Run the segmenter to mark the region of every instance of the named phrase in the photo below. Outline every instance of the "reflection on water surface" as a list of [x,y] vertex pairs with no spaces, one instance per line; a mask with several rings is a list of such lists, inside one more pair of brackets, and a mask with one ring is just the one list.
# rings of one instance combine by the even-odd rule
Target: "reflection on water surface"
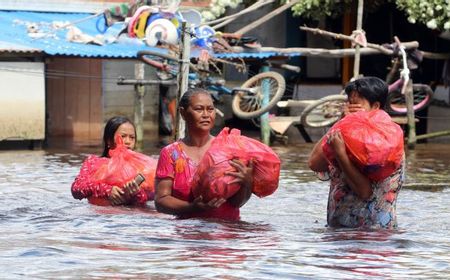
[[[330,230],[325,227],[326,221],[327,182],[321,182],[307,169],[306,159],[312,146],[275,147],[283,161],[280,186],[275,195],[262,199],[253,197],[242,210],[242,221],[236,223],[199,220],[175,220],[170,216],[157,213],[151,203],[147,209],[99,207],[71,198],[70,186],[86,154],[97,150],[68,151],[0,151],[0,193],[2,200],[0,207],[0,279],[34,278],[55,279],[63,278],[170,279],[297,279],[301,278],[374,279],[404,279],[410,276],[433,279],[450,277],[450,238],[448,234],[450,225],[450,189],[444,186],[449,183],[450,146],[446,145],[418,145],[417,150],[408,152],[407,187],[400,193],[398,204],[399,231],[383,231]],[[147,154],[157,154],[157,150],[148,150]]]

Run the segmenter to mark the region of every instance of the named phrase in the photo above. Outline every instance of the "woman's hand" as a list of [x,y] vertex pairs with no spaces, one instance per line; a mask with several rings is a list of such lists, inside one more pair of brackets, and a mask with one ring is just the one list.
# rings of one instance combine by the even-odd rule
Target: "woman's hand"
[[219,208],[226,200],[223,198],[214,198],[212,199],[208,202],[207,203],[203,202],[203,197],[201,196],[199,196],[192,201],[192,206],[196,209],[204,210],[208,210],[216,208]]
[[132,180],[128,182],[121,188],[116,186],[113,186],[111,190],[111,194],[109,195],[108,199],[113,206],[117,205],[121,205],[130,203],[135,195],[140,191],[140,186],[133,180]]
[[120,188],[116,186],[113,186],[110,194],[108,197],[108,199],[113,206],[117,205],[121,205],[125,203],[126,201],[126,195],[124,191]]
[[253,169],[254,167],[253,160],[250,160],[248,166],[244,165],[241,161],[237,159],[234,159],[229,162],[231,166],[235,168],[237,170],[234,172],[228,171],[223,174],[233,176],[236,178],[230,182],[229,183],[229,184],[238,183],[242,186],[248,188],[252,189],[251,188],[253,184]]
[[140,186],[134,181],[136,180],[134,180],[127,182],[123,187],[126,194],[131,197],[135,196],[140,190]]
[[348,155],[346,153],[345,143],[341,133],[339,130],[338,130],[331,133],[327,136],[327,142],[332,148],[335,152],[337,157],[340,157]]
[[248,166],[244,165],[241,161],[235,159],[235,160],[230,161],[230,165],[234,167],[237,170],[234,172],[225,172],[225,175],[235,176],[235,179],[228,184],[238,183],[242,186],[237,193],[228,199],[229,203],[235,207],[241,208],[250,198],[252,193],[253,179],[253,173],[254,165],[253,160],[250,160]]
[[351,189],[355,192],[357,196],[364,200],[370,198],[372,194],[372,189],[370,180],[366,176],[361,173],[351,161],[348,156],[346,152],[345,143],[340,131],[336,131],[328,135],[327,143],[333,148],[336,154],[336,158],[340,168],[344,174],[347,182]]
[[362,106],[361,104],[357,103],[351,104],[349,103],[348,102],[344,108],[344,116],[349,115],[347,114],[355,113],[360,111],[364,111],[365,110]]

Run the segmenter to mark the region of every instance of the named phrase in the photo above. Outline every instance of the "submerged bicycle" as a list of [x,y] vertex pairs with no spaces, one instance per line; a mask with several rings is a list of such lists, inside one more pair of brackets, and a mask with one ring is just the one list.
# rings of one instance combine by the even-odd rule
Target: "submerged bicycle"
[[[233,113],[238,117],[244,119],[250,119],[255,118],[269,111],[280,100],[284,93],[285,89],[285,81],[283,76],[276,72],[270,71],[257,74],[246,81],[239,87],[235,88],[229,88],[225,86],[225,81],[212,76],[210,71],[198,64],[197,65],[190,62],[189,87],[202,87],[214,92],[212,95],[215,100],[222,94],[233,95],[232,106]],[[180,59],[170,54],[155,51],[145,50],[137,52],[138,58],[147,64],[156,68],[159,79],[164,80],[176,79],[179,69]],[[268,92],[269,98],[268,102],[263,105],[264,90]]]
[[[405,95],[410,77],[410,71],[407,64],[407,54],[405,49],[396,36],[393,48],[399,51],[394,51],[393,65],[388,75],[387,82],[389,83],[388,90],[388,94],[386,102],[386,111],[391,115],[406,115],[407,109]],[[344,106],[347,101],[347,97],[343,90],[340,94],[327,96],[316,101],[310,101],[300,115],[300,121],[303,126],[315,128],[330,126],[342,117]],[[433,95],[433,91],[430,86],[423,84],[412,84],[413,96],[413,111],[417,112],[426,108],[432,100]],[[400,77],[395,81],[391,83],[392,78],[400,71]],[[395,54],[400,53],[400,56]]]

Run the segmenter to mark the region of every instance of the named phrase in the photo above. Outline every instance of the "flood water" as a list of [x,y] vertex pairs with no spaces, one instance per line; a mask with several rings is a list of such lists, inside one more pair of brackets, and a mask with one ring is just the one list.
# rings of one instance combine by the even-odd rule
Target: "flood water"
[[[0,279],[8,279],[331,279],[406,279],[412,277],[423,279],[450,279],[450,170],[450,144],[422,144],[414,151],[408,152],[407,185],[400,193],[397,206],[399,229],[394,231],[331,230],[326,228],[326,210],[328,182],[319,182],[306,166],[306,158],[312,146],[305,144],[291,147],[275,147],[283,162],[279,189],[271,196],[261,199],[254,197],[241,209],[241,222],[228,222],[197,220],[177,220],[170,216],[157,213],[151,202],[146,209],[96,206],[71,198],[70,187],[86,154],[101,150],[88,148],[72,152],[51,150],[31,151],[0,151]],[[146,154],[156,154],[156,150]]]

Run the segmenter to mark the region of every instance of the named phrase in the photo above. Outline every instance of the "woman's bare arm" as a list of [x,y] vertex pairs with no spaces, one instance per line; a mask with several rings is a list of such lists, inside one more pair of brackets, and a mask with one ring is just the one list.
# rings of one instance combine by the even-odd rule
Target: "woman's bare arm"
[[239,183],[241,186],[238,192],[228,199],[228,202],[233,206],[239,208],[246,204],[250,198],[252,193],[253,179],[253,164],[254,166],[252,159],[246,167],[241,161],[237,160],[230,161],[230,165],[236,168],[236,172],[225,172],[226,176],[227,175],[235,176],[237,178],[230,182],[230,184],[235,183]]
[[329,136],[330,138],[330,144],[334,150],[336,154],[336,158],[338,162],[339,166],[341,170],[344,174],[347,181],[351,189],[355,192],[358,197],[362,199],[366,199],[370,198],[373,192],[370,180],[356,168],[356,167],[350,160],[347,154],[344,141],[340,132],[338,131]]
[[172,195],[173,179],[163,179],[161,180],[157,180],[156,184],[155,193],[155,206],[158,212],[175,215],[185,214],[194,212],[207,210],[220,207],[226,200],[222,198],[215,198],[208,202],[204,203],[201,196],[194,199],[194,201],[190,202],[179,199],[173,196]]
[[323,136],[315,145],[309,157],[308,164],[310,169],[316,172],[324,172],[328,171],[328,162],[324,154],[321,145],[323,140]]

